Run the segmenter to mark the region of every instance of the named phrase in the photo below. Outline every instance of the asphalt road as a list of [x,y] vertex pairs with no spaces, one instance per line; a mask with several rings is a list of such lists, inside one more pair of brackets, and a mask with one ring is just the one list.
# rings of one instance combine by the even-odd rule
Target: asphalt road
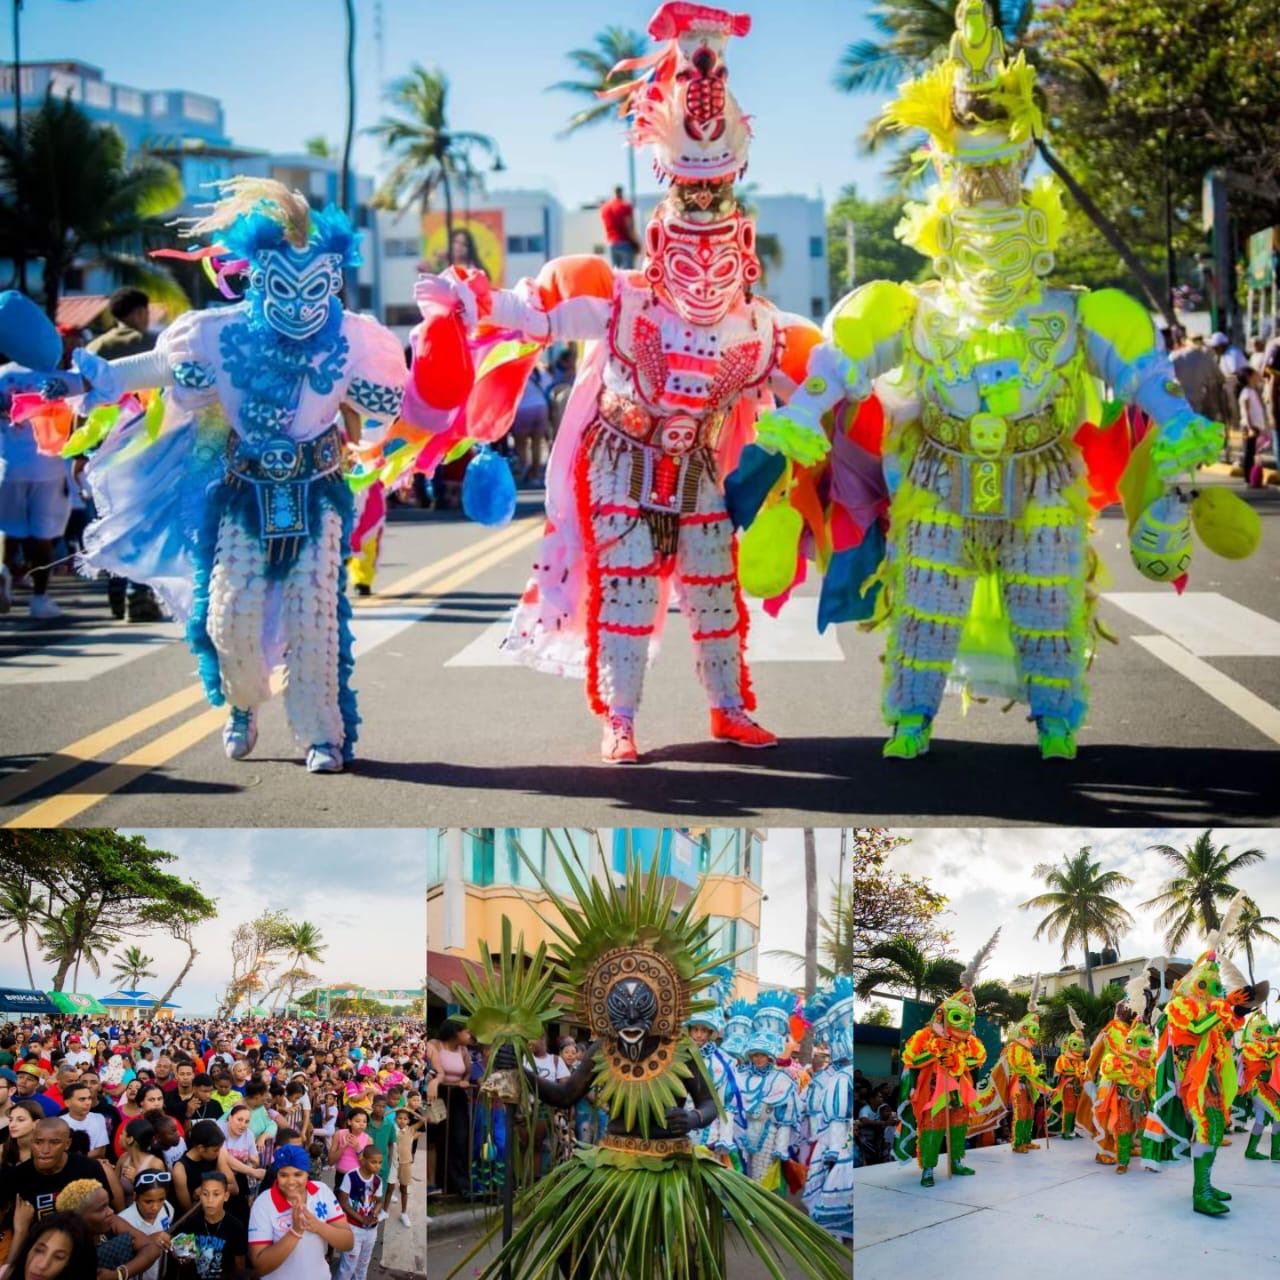
[[523,587],[541,523],[534,494],[506,530],[488,531],[449,514],[423,513],[389,527],[376,596],[357,607],[360,760],[342,777],[307,776],[289,736],[278,698],[264,710],[257,752],[243,764],[224,759],[218,734],[224,715],[205,706],[176,626],[111,624],[102,585],[60,576],[54,592],[67,611],[66,626],[42,629],[26,617],[26,595],[0,624],[0,820],[11,824],[169,826],[577,825],[714,822],[777,826],[881,822],[896,825],[1030,824],[1258,824],[1280,815],[1280,490],[1248,495],[1264,518],[1263,546],[1249,562],[1224,562],[1201,549],[1185,596],[1142,580],[1128,563],[1119,514],[1103,517],[1095,543],[1111,577],[1099,615],[1121,643],[1103,646],[1092,675],[1092,709],[1076,762],[1040,762],[1031,724],[995,705],[943,705],[930,756],[913,763],[882,761],[878,701],[882,637],[850,626],[816,637],[813,595],[800,595],[776,622],[758,615],[751,632],[760,720],[784,739],[777,751],[747,752],[706,740],[706,714],[683,621],[675,617],[648,682],[638,729],[645,764],[624,770],[598,763],[598,730],[578,685],[513,666],[496,649],[502,626]]

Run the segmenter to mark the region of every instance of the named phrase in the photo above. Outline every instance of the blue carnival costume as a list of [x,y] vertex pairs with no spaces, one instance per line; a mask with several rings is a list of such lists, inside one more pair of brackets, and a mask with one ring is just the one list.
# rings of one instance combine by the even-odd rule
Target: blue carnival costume
[[136,419],[114,431],[87,470],[101,517],[86,535],[86,562],[154,585],[186,625],[210,703],[232,707],[223,736],[227,756],[242,760],[256,744],[256,709],[271,696],[271,671],[284,662],[286,715],[312,772],[339,772],[352,757],[359,719],[350,680],[354,659],[344,561],[352,524],[352,501],[343,475],[344,417],[390,423],[399,413],[407,372],[399,339],[371,318],[344,311],[339,298],[345,268],[358,265],[357,236],[345,214],[333,207],[313,212],[303,196],[269,180],[237,178],[220,186],[224,196],[189,230],[214,236],[247,273],[248,287],[240,304],[184,314],[162,334],[153,352],[112,362],[77,351],[77,366],[91,388],[88,407],[147,388],[167,388],[163,424],[152,434]]
[[805,1015],[812,1023],[814,1043],[826,1043],[831,1056],[831,1063],[813,1076],[802,1100],[806,1122],[813,1144],[802,1198],[812,1220],[838,1237],[853,1238],[853,989],[850,977],[839,975],[833,984],[820,989],[806,1008]]
[[[707,1147],[718,1154],[736,1158],[736,1138],[746,1123],[737,1069],[732,1056],[715,1041],[725,1033],[725,1017],[720,1007],[693,1014],[685,1025],[691,1031],[700,1027],[709,1029],[710,1035],[699,1047],[707,1073],[721,1106],[721,1113],[706,1126],[689,1133],[694,1145]],[[717,984],[707,990],[709,999],[723,1000],[732,986],[733,970],[722,968],[714,971],[719,977]]]
[[[753,1032],[743,1048],[749,1062],[740,1078],[746,1121],[739,1143],[744,1153],[748,1173],[752,1180],[777,1188],[785,1195],[785,1187],[781,1182],[780,1161],[794,1156],[796,1133],[800,1120],[799,1098],[795,1082],[789,1074],[776,1066],[777,1059],[785,1054],[790,1014],[795,1004],[795,997],[790,991],[763,991],[756,1001],[753,1012]],[[752,1059],[757,1056],[767,1057],[767,1063],[757,1065]]]

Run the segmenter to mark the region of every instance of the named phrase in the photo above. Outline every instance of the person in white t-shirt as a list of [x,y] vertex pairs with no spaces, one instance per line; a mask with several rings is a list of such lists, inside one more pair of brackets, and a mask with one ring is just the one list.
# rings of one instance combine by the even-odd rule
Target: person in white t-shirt
[[[171,1187],[172,1179],[170,1174],[154,1170],[146,1170],[139,1174],[135,1184],[136,1197],[133,1203],[119,1215],[123,1221],[147,1235],[160,1235],[162,1244],[167,1246],[169,1242],[169,1229],[176,1216],[174,1209],[168,1203],[166,1197]],[[158,1280],[164,1258],[163,1254],[135,1280]]]
[[91,1110],[93,1099],[92,1089],[88,1084],[77,1083],[67,1087],[63,1093],[68,1113],[62,1117],[72,1130],[83,1132],[88,1135],[89,1147],[87,1154],[94,1160],[108,1156],[110,1137],[105,1118],[100,1114]]
[[309,1180],[310,1162],[305,1149],[290,1144],[277,1149],[273,1164],[277,1179],[267,1192],[258,1196],[251,1211],[249,1227],[249,1248],[251,1264],[259,1276],[274,1275],[280,1280],[330,1280],[325,1247],[348,1254],[356,1244],[351,1227],[332,1190]]
[[84,1070],[92,1067],[94,1060],[92,1054],[82,1047],[82,1043],[79,1037],[73,1036],[67,1040],[67,1050],[63,1060]]
[[1240,375],[1239,407],[1240,427],[1242,434],[1242,462],[1246,483],[1251,483],[1250,477],[1260,448],[1267,434],[1267,419],[1260,390],[1262,382],[1261,374],[1253,367],[1246,367]]

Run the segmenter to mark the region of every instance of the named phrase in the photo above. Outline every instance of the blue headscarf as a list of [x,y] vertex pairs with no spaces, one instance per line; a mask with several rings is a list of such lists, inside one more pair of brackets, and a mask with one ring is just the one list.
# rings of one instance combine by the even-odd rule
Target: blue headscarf
[[309,1155],[303,1147],[296,1145],[284,1145],[276,1149],[273,1161],[272,1168],[278,1171],[283,1168],[295,1168],[309,1174],[311,1170],[311,1163]]

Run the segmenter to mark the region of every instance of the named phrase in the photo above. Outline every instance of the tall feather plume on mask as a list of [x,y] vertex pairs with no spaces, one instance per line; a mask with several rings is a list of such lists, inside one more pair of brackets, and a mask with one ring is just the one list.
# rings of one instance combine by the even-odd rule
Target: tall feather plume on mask
[[961,987],[971,990],[976,983],[980,972],[993,952],[999,936],[1002,929],[997,928],[984,945],[980,947],[960,976]]
[[184,234],[202,236],[226,230],[241,218],[257,213],[278,224],[285,238],[294,248],[303,249],[308,245],[311,228],[311,209],[304,195],[273,179],[238,176],[214,183],[220,198],[212,204],[202,205],[210,212],[203,217],[179,219],[178,224]]
[[1067,1004],[1067,1011],[1074,1032],[1083,1037],[1085,1032],[1084,1024],[1074,1006]]
[[1029,997],[1027,1010],[1028,1014],[1034,1014],[1039,1012],[1039,997],[1042,987],[1041,974],[1037,972],[1034,979],[1032,989]]
[[1244,891],[1240,891],[1232,899],[1222,919],[1221,926],[1210,943],[1211,948],[1217,953],[1220,963],[1224,952],[1233,944],[1232,936],[1239,925],[1245,908],[1248,904],[1248,898]]
[[1126,1005],[1137,1018],[1142,1019],[1146,1008],[1145,995],[1149,985],[1149,971],[1155,967],[1161,975],[1162,985],[1165,960],[1164,956],[1146,960],[1136,974],[1130,978],[1124,989],[1124,997],[1122,1003]]

